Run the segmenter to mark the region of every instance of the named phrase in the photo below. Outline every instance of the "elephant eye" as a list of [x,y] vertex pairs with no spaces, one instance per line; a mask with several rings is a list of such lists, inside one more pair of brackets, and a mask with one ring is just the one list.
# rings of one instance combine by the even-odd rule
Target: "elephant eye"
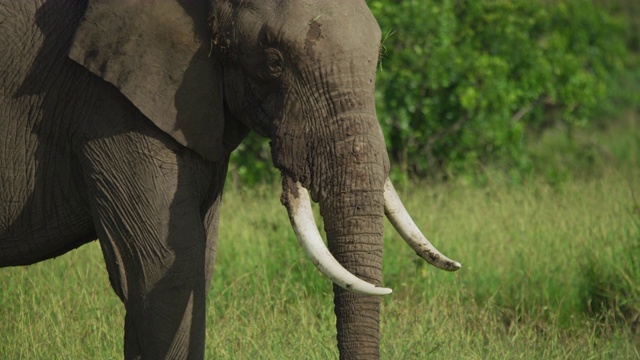
[[282,53],[278,50],[274,48],[269,48],[265,50],[266,54],[266,58],[267,72],[269,77],[273,79],[278,79],[283,75],[284,71],[284,64],[283,57]]

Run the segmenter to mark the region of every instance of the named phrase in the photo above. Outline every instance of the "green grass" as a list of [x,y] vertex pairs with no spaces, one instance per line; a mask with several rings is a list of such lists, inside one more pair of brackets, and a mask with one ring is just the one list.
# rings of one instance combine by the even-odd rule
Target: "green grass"
[[[441,272],[420,261],[388,225],[385,233],[384,284],[395,291],[383,300],[381,352],[385,359],[566,359],[639,359],[640,355],[640,171],[638,164],[639,133],[635,117],[629,124],[602,132],[595,138],[584,134],[582,144],[596,141],[603,154],[613,154],[609,161],[597,160],[587,174],[558,177],[543,174],[521,184],[512,184],[496,175],[481,186],[457,181],[438,185],[416,184],[400,191],[406,205],[422,229],[438,248],[464,265],[458,273]],[[207,323],[207,359],[323,359],[336,357],[331,285],[305,258],[289,226],[286,212],[279,202],[279,186],[260,186],[249,189],[228,189],[225,200],[215,274],[209,298]],[[57,259],[26,267],[0,269],[0,359],[121,359],[124,311],[116,296],[111,292],[98,245],[94,242]],[[538,143],[539,149],[564,148],[562,136],[554,134]],[[561,169],[566,159],[556,160],[547,155],[548,166]]]

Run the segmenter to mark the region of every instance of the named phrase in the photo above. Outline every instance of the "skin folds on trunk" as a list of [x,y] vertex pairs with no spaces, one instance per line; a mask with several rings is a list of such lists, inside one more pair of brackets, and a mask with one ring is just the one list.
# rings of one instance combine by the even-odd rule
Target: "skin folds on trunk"
[[[367,282],[380,286],[382,279],[382,243],[384,219],[384,204],[382,187],[376,189],[345,189],[339,194],[321,204],[321,212],[323,216],[330,250],[339,262],[349,271]],[[379,349],[379,311],[380,297],[357,294],[334,285],[334,302],[337,319],[338,344],[342,358],[377,358]]]
[[[382,280],[382,244],[384,221],[384,184],[388,170],[388,161],[383,139],[376,117],[359,115],[348,119],[343,118],[339,125],[348,126],[348,130],[336,132],[350,135],[342,141],[336,141],[332,158],[328,162],[332,170],[323,180],[321,184],[323,188],[318,199],[330,251],[343,267],[359,278],[380,287]],[[341,358],[377,358],[379,351],[379,297],[357,294],[334,285],[334,299],[338,345]]]

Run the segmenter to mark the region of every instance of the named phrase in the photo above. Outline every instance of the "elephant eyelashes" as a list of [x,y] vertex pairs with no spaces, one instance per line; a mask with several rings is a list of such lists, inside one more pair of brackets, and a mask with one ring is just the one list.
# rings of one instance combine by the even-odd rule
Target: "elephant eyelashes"
[[267,77],[273,79],[277,79],[281,78],[284,72],[284,64],[283,57],[282,53],[278,50],[274,48],[269,48],[265,50],[266,55]]

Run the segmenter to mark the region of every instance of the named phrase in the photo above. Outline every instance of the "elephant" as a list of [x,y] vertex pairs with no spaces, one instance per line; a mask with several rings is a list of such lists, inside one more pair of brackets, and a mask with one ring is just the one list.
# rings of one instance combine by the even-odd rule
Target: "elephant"
[[[379,354],[379,297],[392,291],[382,286],[382,241],[385,216],[420,257],[440,269],[455,271],[461,266],[435,249],[412,221],[389,180],[389,160],[375,110],[374,88],[382,31],[363,0],[322,1],[308,0],[47,0],[27,2],[16,0],[0,2],[0,171],[0,267],[28,265],[58,256],[93,240],[99,240],[111,286],[125,307],[124,352],[125,359],[195,359],[204,357],[206,297],[213,272],[223,188],[231,153],[251,131],[270,139],[273,165],[282,173],[282,201],[299,242],[318,269],[333,282],[338,347],[341,358],[377,358]],[[311,213],[311,201],[319,203],[328,245],[324,243]]]

